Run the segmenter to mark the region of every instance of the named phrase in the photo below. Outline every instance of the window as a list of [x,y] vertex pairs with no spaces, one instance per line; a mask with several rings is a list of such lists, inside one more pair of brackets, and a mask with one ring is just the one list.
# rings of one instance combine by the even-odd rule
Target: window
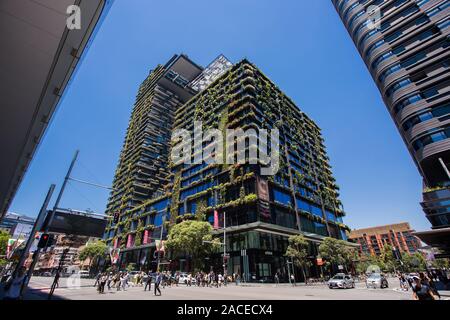
[[394,110],[395,114],[396,114],[409,105],[414,104],[423,99],[421,94],[420,93],[416,93],[409,96],[408,96],[399,102],[394,108]]
[[386,93],[387,96],[391,98],[392,94],[401,89],[411,84],[411,80],[408,78],[404,79],[403,79],[396,82],[394,84],[390,86]]
[[402,69],[400,64],[395,64],[384,71],[378,78],[380,82],[383,82],[388,76],[397,72],[401,70]]
[[355,22],[355,20],[362,16],[365,12],[365,10],[363,10],[359,12],[350,19],[348,26],[348,30],[351,30],[354,22]]
[[410,129],[417,124],[431,119],[433,118],[437,118],[443,116],[449,115],[450,113],[450,104],[446,104],[446,105],[437,106],[430,111],[425,112],[414,116],[403,123],[402,128],[406,131]]
[[292,199],[290,195],[285,192],[282,191],[277,189],[273,189],[274,201],[285,205],[290,206],[292,205]]
[[433,143],[441,141],[450,137],[450,127],[446,127],[448,128],[445,128],[441,131],[435,132],[418,139],[417,140],[413,142],[413,149],[417,151],[430,144]]
[[374,69],[378,67],[380,63],[386,60],[392,56],[394,56],[393,55],[392,51],[389,51],[383,54],[374,61],[371,66],[373,70]]

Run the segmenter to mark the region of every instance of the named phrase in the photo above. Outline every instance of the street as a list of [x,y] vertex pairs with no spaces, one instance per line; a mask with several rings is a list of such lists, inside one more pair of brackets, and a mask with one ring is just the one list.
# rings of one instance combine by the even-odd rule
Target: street
[[[188,287],[184,285],[162,289],[162,296],[154,296],[153,292],[144,292],[143,287],[129,287],[126,292],[113,289],[109,291],[105,288],[105,294],[99,294],[93,286],[95,280],[89,279],[81,279],[78,288],[67,287],[67,278],[61,278],[60,287],[56,289],[54,299],[87,300],[207,300],[321,300],[411,300],[411,292],[401,292],[398,288],[397,279],[391,279],[389,289],[367,289],[364,283],[357,283],[355,289],[330,289],[324,284],[306,286],[302,284],[295,287],[285,284],[277,286],[273,284],[245,284],[239,287],[234,284],[219,288]],[[53,278],[39,277],[33,277],[30,283],[30,288],[25,299],[45,299],[51,285]]]

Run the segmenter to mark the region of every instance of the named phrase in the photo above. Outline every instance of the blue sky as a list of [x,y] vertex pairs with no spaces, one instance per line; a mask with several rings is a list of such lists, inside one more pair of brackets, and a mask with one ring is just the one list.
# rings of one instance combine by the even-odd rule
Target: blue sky
[[[201,0],[185,1],[116,0],[72,82],[21,185],[10,211],[36,216],[51,182],[60,186],[74,151],[80,148],[80,157],[73,174],[75,178],[111,185],[131,111],[139,84],[158,63],[165,63],[174,53],[184,53],[198,63],[205,66],[221,52],[235,62],[245,57],[252,61],[307,113],[322,129],[334,173],[341,190],[341,196],[347,215],[345,222],[354,228],[409,221],[416,230],[428,230],[430,226],[420,208],[421,192],[421,178],[369,74],[329,0],[311,1],[240,0],[220,1]],[[61,203],[62,207],[77,209],[89,208],[98,212],[104,212],[108,195],[106,190],[70,183]]]

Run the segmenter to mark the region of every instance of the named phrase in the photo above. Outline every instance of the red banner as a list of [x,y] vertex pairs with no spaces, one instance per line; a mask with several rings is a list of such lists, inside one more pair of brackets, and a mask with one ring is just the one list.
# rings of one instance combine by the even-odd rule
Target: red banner
[[215,230],[219,229],[219,218],[218,211],[216,210],[214,210],[214,229],[217,229]]
[[126,247],[129,248],[131,248],[133,246],[134,242],[134,236],[130,234],[131,235],[128,235],[127,243]]
[[150,236],[150,232],[149,230],[145,230],[144,233],[144,239],[143,244],[147,244],[151,243]]

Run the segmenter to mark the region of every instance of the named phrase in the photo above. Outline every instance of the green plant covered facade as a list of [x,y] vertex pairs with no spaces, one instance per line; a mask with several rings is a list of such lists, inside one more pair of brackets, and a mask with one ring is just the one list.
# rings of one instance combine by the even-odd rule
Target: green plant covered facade
[[[339,197],[339,188],[332,174],[320,129],[274,84],[255,66],[247,60],[242,60],[229,69],[207,87],[174,111],[173,130],[178,129],[194,130],[194,121],[202,121],[202,130],[217,129],[225,135],[226,129],[278,129],[280,134],[280,166],[277,174],[273,176],[262,176],[260,164],[243,164],[225,163],[175,164],[169,160],[170,174],[167,184],[160,186],[167,193],[156,199],[150,199],[124,213],[122,218],[130,220],[130,229],[122,222],[108,226],[105,236],[108,243],[120,243],[124,247],[128,246],[125,239],[130,233],[134,234],[134,247],[126,249],[125,259],[143,260],[143,252],[153,245],[151,241],[142,241],[148,234],[144,230],[149,224],[154,237],[160,236],[161,227],[164,223],[164,232],[172,225],[185,220],[199,220],[214,223],[215,211],[221,228],[226,215],[227,236],[228,272],[245,274],[248,281],[267,279],[272,279],[275,272],[287,276],[285,253],[290,235],[303,234],[310,243],[312,256],[317,255],[317,246],[323,238],[328,236],[346,240],[345,231],[349,229],[342,221],[344,214]],[[189,262],[182,265],[176,264],[173,268],[189,270]],[[218,256],[210,261],[221,267],[221,258]],[[223,230],[216,230],[216,235],[221,238]],[[245,248],[248,258],[240,256]],[[314,264],[310,272],[319,272]],[[151,262],[144,262],[143,267],[151,266]],[[246,145],[246,154],[251,146]]]

